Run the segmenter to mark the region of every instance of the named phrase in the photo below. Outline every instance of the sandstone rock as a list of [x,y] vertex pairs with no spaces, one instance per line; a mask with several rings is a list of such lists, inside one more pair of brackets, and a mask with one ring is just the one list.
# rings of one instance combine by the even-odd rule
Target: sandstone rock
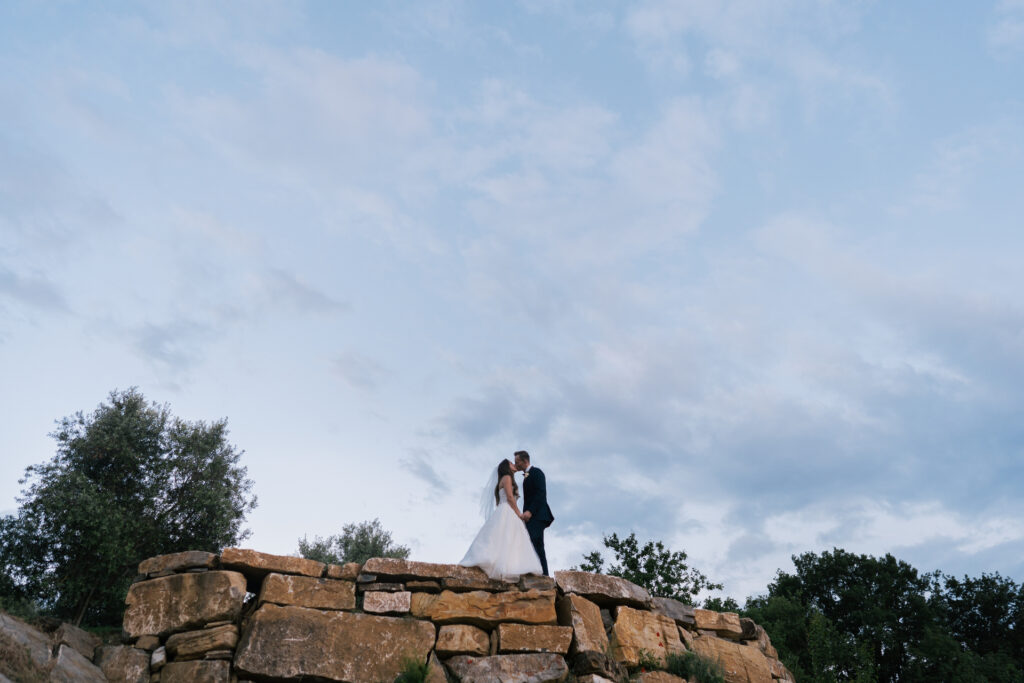
[[446,590],[457,591],[472,591],[483,590],[491,592],[499,592],[511,590],[518,586],[514,583],[484,577],[450,577],[443,579],[443,585]]
[[203,658],[206,660],[233,660],[234,655],[234,651],[229,649],[216,649],[218,650],[213,650],[206,653]]
[[137,568],[140,575],[153,576],[159,574],[164,575],[196,568],[212,569],[217,566],[218,556],[212,553],[200,551],[186,551],[153,557],[142,561]]
[[49,682],[54,683],[107,683],[107,679],[103,674],[102,670],[72,647],[66,644],[60,644],[56,656],[51,664]]
[[168,653],[176,661],[200,659],[209,651],[221,649],[233,650],[238,641],[239,635],[237,626],[233,624],[175,634],[167,639],[165,646]]
[[141,649],[152,652],[160,646],[160,640],[157,636],[147,635],[139,638],[135,641],[135,647]]
[[723,613],[697,608],[693,611],[696,627],[702,630],[714,631],[718,636],[733,639],[739,639],[744,632],[738,614],[729,612]]
[[671,598],[659,597],[652,597],[651,610],[655,612],[671,618],[678,624],[682,626],[695,626],[694,607]]
[[757,629],[759,628],[753,620],[745,617],[740,617],[740,624],[742,632],[739,640],[749,641],[758,639]]
[[621,606],[617,611],[617,615],[610,641],[613,658],[629,666],[635,666],[639,663],[641,650],[645,650],[663,664],[667,654],[685,652],[678,633],[678,628],[674,621],[662,615]]
[[446,662],[447,666],[461,683],[557,683],[565,680],[568,675],[568,668],[563,658],[556,654],[512,654],[484,657],[456,656]]
[[271,573],[264,579],[258,600],[260,604],[268,602],[281,605],[288,605],[318,609],[335,610],[354,609],[356,604],[354,582],[312,577]]
[[684,645],[688,649],[692,649],[692,643],[694,636],[687,628],[680,626],[679,625],[678,630],[680,638]]
[[636,677],[631,679],[631,683],[687,683],[685,679],[663,671],[648,671],[640,674]]
[[542,625],[531,625],[508,623],[498,624],[498,652],[504,654],[516,653],[547,652],[562,654],[567,654],[573,635],[573,629],[569,627]]
[[355,581],[359,575],[361,570],[361,564],[352,562],[341,565],[331,564],[327,566],[326,575],[327,578],[342,580]]
[[231,683],[230,663],[226,661],[189,661],[187,662],[172,662],[166,665],[161,672],[160,683]]
[[460,655],[484,656],[488,654],[490,646],[490,639],[487,633],[481,629],[474,626],[461,624],[441,625],[435,648],[438,655],[443,658]]
[[694,651],[701,655],[719,663],[723,668],[727,683],[772,683],[770,661],[762,654],[758,648],[745,645],[721,638],[702,636],[694,639],[693,644]]
[[518,588],[523,591],[530,590],[550,590],[555,589],[556,585],[555,580],[551,577],[543,575],[527,574],[520,577],[518,584]]
[[51,653],[51,644],[48,637],[36,629],[21,620],[4,613],[0,612],[0,635],[6,640],[25,649],[29,658],[36,667],[45,668],[50,659]]
[[466,623],[488,628],[502,622],[516,622],[534,624],[555,624],[557,620],[554,603],[555,591],[539,591],[492,593],[481,591],[458,593],[446,590],[437,595],[422,593],[412,593],[411,613],[415,617],[429,619],[439,624]]
[[615,683],[615,681],[596,674],[585,674],[587,675],[580,676],[576,678],[577,683]]
[[441,590],[441,585],[439,581],[429,580],[408,580],[405,585],[407,590],[417,592],[439,593]]
[[223,568],[236,570],[244,574],[247,578],[258,582],[270,573],[291,574],[312,577],[321,577],[324,573],[327,566],[323,563],[299,557],[274,555],[247,549],[228,548],[222,551],[220,562]]
[[144,650],[127,646],[105,646],[98,649],[96,659],[96,663],[109,683],[148,683],[150,676],[150,654]]
[[366,592],[363,597],[363,608],[364,612],[375,614],[404,614],[409,612],[411,607],[411,593],[407,591],[401,592]]
[[385,578],[389,580],[435,580],[448,578],[479,579],[488,577],[481,569],[474,567],[465,567],[458,565],[438,564],[412,561],[396,558],[370,558],[363,567],[362,572],[369,574],[375,574],[380,578]]
[[447,675],[443,666],[434,652],[431,652],[428,659],[428,668],[426,677],[424,683],[448,683]]
[[559,599],[557,606],[558,623],[563,626],[573,627],[573,638],[571,646],[571,652],[594,651],[604,653],[607,649],[609,641],[605,630],[600,611],[597,605],[582,597],[572,594],[568,594]]
[[621,578],[578,571],[557,571],[554,576],[559,587],[565,593],[574,593],[582,596],[601,606],[627,605],[635,607],[645,608],[650,604],[651,598],[648,592],[643,588]]
[[772,644],[768,635],[760,625],[756,626],[757,643],[760,650],[766,656],[773,659],[778,659],[778,653]]
[[610,658],[603,652],[585,651],[576,654],[572,659],[572,671],[578,675],[596,675],[616,681],[621,681],[627,678],[627,671],[621,664]]
[[235,620],[240,614],[246,591],[245,577],[240,573],[228,571],[214,571],[200,574],[179,574],[153,579],[132,585],[127,594],[123,628],[129,638],[137,638],[144,635],[164,636],[174,632],[200,627],[209,621],[224,620]]
[[154,672],[159,671],[167,662],[167,653],[165,647],[161,646],[154,650],[152,653],[150,661],[150,669]]
[[357,589],[360,593],[371,592],[400,592],[405,590],[404,584],[391,582],[372,582],[368,583],[361,583],[357,584]]
[[435,627],[429,623],[415,620],[342,612],[326,612],[300,607],[264,604],[253,614],[239,644],[234,665],[240,676],[289,680],[320,679],[357,683],[393,680],[401,670],[403,659],[410,657],[424,662],[435,643]]
[[72,647],[87,659],[91,661],[94,659],[95,651],[102,643],[101,638],[69,623],[62,623],[54,633],[53,638],[54,645],[66,644]]
[[607,634],[610,634],[611,630],[614,625],[614,620],[609,609],[603,608],[600,611],[600,612],[603,625]]

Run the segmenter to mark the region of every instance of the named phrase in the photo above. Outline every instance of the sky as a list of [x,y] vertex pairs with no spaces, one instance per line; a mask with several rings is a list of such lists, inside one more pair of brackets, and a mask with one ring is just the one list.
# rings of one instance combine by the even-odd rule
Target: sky
[[839,548],[877,556],[890,553],[924,571],[1024,578],[1024,162],[1024,2],[641,1],[395,2],[12,2],[0,6],[0,512],[16,513],[25,468],[55,455],[54,420],[99,406],[112,390],[133,387],[186,420],[226,419],[258,497],[246,547],[295,554],[299,537],[338,533],[345,524],[376,518],[421,561],[458,562],[480,526],[478,494],[496,463],[524,448],[546,475],[555,522],[546,536],[551,569],[570,568],[612,532],[665,542],[738,599],[761,593],[794,554]]

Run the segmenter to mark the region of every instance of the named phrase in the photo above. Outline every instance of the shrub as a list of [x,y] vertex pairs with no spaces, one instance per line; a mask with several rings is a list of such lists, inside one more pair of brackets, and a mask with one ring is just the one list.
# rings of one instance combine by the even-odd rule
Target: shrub
[[687,652],[682,654],[669,654],[666,659],[665,670],[672,674],[686,679],[692,683],[725,683],[724,672],[719,663],[693,652]]

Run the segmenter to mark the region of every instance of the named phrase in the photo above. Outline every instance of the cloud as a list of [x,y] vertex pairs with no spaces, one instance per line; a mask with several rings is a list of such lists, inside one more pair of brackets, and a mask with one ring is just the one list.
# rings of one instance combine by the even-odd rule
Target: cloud
[[346,312],[351,309],[349,304],[338,300],[304,283],[298,276],[280,269],[269,269],[263,279],[267,299],[271,306],[290,308],[302,313],[329,313]]
[[412,474],[428,486],[430,495],[447,494],[451,492],[451,487],[447,480],[443,478],[431,462],[431,454],[424,449],[418,448],[409,451],[409,456],[401,460],[401,464]]
[[987,38],[989,46],[996,54],[1007,55],[1019,52],[1024,46],[1024,3],[1019,0],[1002,0],[996,4],[993,20],[987,32]]
[[63,294],[48,278],[37,275],[28,276],[19,274],[0,265],[0,296],[32,308],[44,311],[60,312],[65,313],[69,311],[68,304]]
[[349,350],[338,353],[332,364],[333,368],[342,379],[355,388],[367,391],[374,391],[388,374],[387,370],[375,360],[356,351]]

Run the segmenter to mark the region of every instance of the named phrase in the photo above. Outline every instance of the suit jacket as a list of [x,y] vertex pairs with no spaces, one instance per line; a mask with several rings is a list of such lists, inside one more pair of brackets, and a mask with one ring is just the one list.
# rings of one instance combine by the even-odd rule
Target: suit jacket
[[524,511],[531,512],[531,522],[535,520],[547,527],[555,520],[547,501],[546,490],[546,480],[543,471],[536,467],[531,467],[523,481]]

